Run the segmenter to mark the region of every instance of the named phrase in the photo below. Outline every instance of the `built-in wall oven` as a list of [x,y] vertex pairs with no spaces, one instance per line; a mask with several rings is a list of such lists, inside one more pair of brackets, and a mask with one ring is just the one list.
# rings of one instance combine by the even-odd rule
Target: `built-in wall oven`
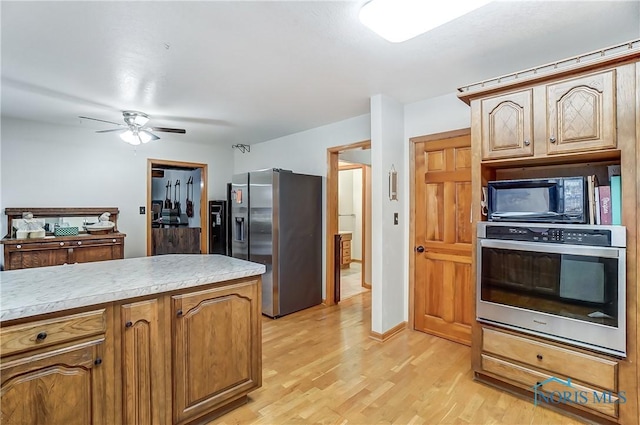
[[626,278],[626,241],[625,228],[621,226],[605,226],[529,223],[507,223],[479,222],[477,228],[477,320],[557,340],[622,357],[626,356],[625,298]]

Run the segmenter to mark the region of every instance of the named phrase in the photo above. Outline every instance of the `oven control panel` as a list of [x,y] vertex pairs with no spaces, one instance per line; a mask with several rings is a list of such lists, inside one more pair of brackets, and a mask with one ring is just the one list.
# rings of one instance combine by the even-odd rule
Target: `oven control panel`
[[495,226],[488,225],[486,228],[486,238],[491,239],[511,240],[537,242],[598,246],[611,246],[611,230],[595,229],[578,228],[574,229],[566,228],[556,228],[552,227],[544,228],[537,227]]

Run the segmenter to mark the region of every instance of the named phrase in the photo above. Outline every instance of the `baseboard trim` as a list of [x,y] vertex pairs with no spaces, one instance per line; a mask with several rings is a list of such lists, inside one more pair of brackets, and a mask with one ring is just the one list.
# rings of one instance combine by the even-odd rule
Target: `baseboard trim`
[[361,265],[362,261],[362,260],[357,259],[353,259],[352,257],[351,262],[358,263],[360,263]]
[[371,284],[366,282],[365,281],[362,285],[363,287],[367,289],[371,289]]
[[370,338],[371,338],[379,342],[384,342],[388,340],[394,336],[398,334],[407,328],[407,322],[403,321],[397,325],[392,328],[381,334],[370,330]]

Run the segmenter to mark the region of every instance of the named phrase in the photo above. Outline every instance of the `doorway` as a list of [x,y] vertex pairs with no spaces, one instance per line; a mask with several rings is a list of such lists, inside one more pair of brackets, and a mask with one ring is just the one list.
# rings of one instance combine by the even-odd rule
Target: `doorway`
[[366,245],[365,231],[367,218],[367,170],[370,166],[362,164],[358,164],[339,159],[338,196],[338,226],[340,238],[340,254],[335,257],[340,259],[340,301],[370,290],[370,285],[365,282],[365,270],[362,268]]
[[155,159],[147,159],[147,166],[147,252],[147,256],[177,253],[192,253],[196,254],[208,252],[207,164],[174,161]]
[[474,290],[471,278],[472,251],[471,192],[471,164],[470,131],[466,129],[411,139],[412,147],[410,233],[414,249],[410,259],[410,311],[414,329],[469,345],[471,340],[471,325],[474,320]]
[[[340,233],[340,224],[339,199],[340,159],[360,168],[360,162],[357,158],[360,154],[370,155],[370,140],[347,145],[339,146],[327,149],[328,169],[327,173],[326,226],[326,284],[325,291],[326,297],[323,302],[327,305],[334,305],[340,301],[340,282],[343,275],[341,265],[345,259],[344,250],[345,245],[350,249],[353,238],[353,232],[349,244],[341,244],[347,240]],[[370,263],[370,248],[371,238],[366,236],[370,231],[371,216],[370,203],[370,167],[364,162],[362,183],[364,195],[362,199],[369,199],[369,209],[365,204],[362,214],[362,253],[359,265],[362,272],[354,280],[359,279],[360,286],[355,288],[370,289],[371,268]],[[358,267],[354,265],[354,270]]]

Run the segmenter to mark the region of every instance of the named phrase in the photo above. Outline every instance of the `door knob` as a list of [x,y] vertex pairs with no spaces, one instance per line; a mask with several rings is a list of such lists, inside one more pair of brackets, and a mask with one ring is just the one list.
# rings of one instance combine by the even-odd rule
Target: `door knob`
[[425,250],[426,249],[422,246],[418,246],[417,248],[416,246],[416,251],[420,253],[423,253]]

